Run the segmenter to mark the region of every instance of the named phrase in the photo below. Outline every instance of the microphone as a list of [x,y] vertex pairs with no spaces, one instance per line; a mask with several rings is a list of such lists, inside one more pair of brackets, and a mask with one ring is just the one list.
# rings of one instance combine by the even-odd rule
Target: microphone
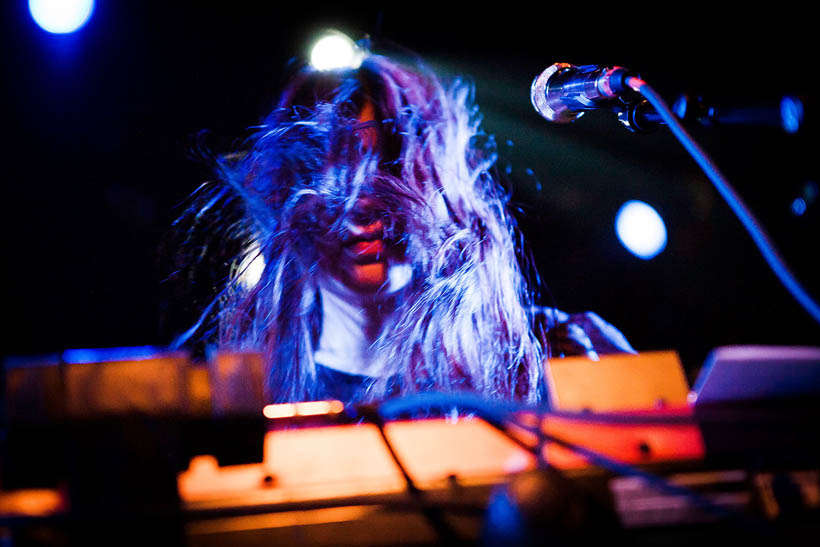
[[531,101],[536,111],[548,121],[556,123],[571,123],[582,115],[584,111],[602,108],[612,108],[614,100],[625,94],[634,94],[633,90],[627,86],[627,78],[635,75],[622,67],[601,67],[594,65],[575,66],[567,63],[555,63],[535,78],[531,86]]

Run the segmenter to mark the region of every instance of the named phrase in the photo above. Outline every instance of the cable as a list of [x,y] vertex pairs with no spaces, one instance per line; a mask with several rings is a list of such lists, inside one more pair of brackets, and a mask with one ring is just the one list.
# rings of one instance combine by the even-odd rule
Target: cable
[[767,522],[758,518],[754,518],[739,511],[726,508],[715,503],[690,488],[678,485],[660,476],[642,470],[635,466],[621,462],[577,444],[570,442],[551,434],[546,433],[540,428],[530,428],[525,425],[516,422],[517,426],[537,435],[545,441],[552,442],[570,450],[581,456],[592,464],[621,476],[629,476],[639,478],[647,482],[650,486],[670,495],[683,497],[705,512],[740,526],[748,527],[762,534],[773,535],[776,530]]
[[[514,413],[533,409],[511,403],[490,401],[469,393],[445,393],[425,392],[384,401],[377,410],[383,419],[387,419],[420,410],[428,410],[432,408],[450,409],[454,407],[471,411],[533,454],[539,461],[543,461],[542,451],[543,441],[553,442],[578,454],[593,465],[609,470],[617,475],[637,477],[643,479],[656,488],[673,495],[685,497],[698,507],[717,516],[731,520],[736,520],[745,525],[760,527],[762,531],[770,531],[760,521],[719,506],[691,489],[671,483],[664,478],[642,470],[632,465],[621,462],[582,446],[545,432],[539,427],[534,428],[514,420]],[[510,423],[539,438],[539,442],[535,447],[525,444],[503,425]]]
[[[700,507],[712,511],[710,510],[719,508],[709,501],[687,488],[676,485],[656,475],[645,472],[636,467],[605,456],[600,453],[545,432],[540,428],[534,428],[515,422],[517,426],[548,441],[568,449],[581,456],[593,465],[609,470],[619,475],[640,477],[654,486],[669,493],[684,496],[696,502]],[[725,511],[721,509],[723,516],[728,516]]]
[[384,420],[378,410],[366,405],[362,405],[357,408],[360,416],[376,426],[388,452],[402,475],[409,493],[416,502],[419,509],[435,531],[438,533],[440,542],[444,544],[456,544],[460,543],[457,533],[453,530],[452,526],[448,523],[439,507],[434,506],[427,501],[424,491],[418,487],[399,457],[386,434]]
[[[445,411],[454,408],[462,411],[475,413],[485,422],[496,429],[525,450],[532,451],[532,447],[509,431],[505,425],[509,421],[512,413],[525,410],[523,406],[505,402],[487,400],[468,392],[454,393],[423,392],[384,401],[379,408],[379,413],[383,419],[395,418],[405,414],[410,414],[421,409],[428,410],[432,408],[438,408]],[[542,451],[533,452],[540,468],[553,468],[544,458]]]
[[475,412],[483,419],[489,422],[502,423],[508,419],[511,413],[527,409],[526,407],[514,403],[488,400],[469,392],[455,392],[451,393],[435,392],[420,392],[386,400],[381,403],[378,408],[379,415],[386,420],[397,418],[403,415],[433,408],[448,410],[455,407],[460,410]]
[[706,174],[746,229],[776,276],[797,301],[812,317],[816,322],[820,324],[820,307],[800,284],[781,257],[763,228],[714,163],[688,133],[661,97],[644,81],[636,77],[627,77],[626,82],[629,87],[643,96],[655,109],[669,128]]

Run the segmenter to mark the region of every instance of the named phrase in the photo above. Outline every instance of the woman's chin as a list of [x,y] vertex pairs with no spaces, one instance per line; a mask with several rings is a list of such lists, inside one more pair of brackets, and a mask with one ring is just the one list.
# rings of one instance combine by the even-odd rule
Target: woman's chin
[[355,264],[351,267],[347,276],[348,280],[348,286],[353,289],[362,292],[372,293],[377,291],[385,285],[388,279],[388,270],[386,262],[382,261],[377,261],[364,264]]

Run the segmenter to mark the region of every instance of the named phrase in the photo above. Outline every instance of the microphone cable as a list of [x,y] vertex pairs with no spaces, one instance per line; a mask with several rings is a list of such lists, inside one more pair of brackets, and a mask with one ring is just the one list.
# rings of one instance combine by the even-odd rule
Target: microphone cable
[[802,286],[781,257],[763,228],[712,160],[688,133],[669,107],[656,91],[640,78],[628,75],[625,82],[628,87],[641,95],[653,106],[664,122],[704,172],[744,226],[777,278],[811,317],[820,325],[820,307]]

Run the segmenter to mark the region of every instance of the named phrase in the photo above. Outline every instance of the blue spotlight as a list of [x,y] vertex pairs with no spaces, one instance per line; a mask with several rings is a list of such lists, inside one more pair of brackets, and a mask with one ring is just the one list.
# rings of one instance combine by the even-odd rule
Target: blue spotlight
[[801,197],[799,197],[792,201],[791,208],[792,214],[796,216],[801,216],[806,212],[807,208],[807,203],[805,199]]
[[82,27],[89,20],[94,8],[94,0],[29,0],[29,10],[36,23],[45,31],[55,34],[65,34],[73,32]]
[[793,96],[783,96],[780,106],[781,118],[781,123],[784,130],[788,133],[796,133],[801,127],[803,120],[804,110],[802,101],[798,98]]
[[656,210],[644,202],[633,200],[622,205],[617,214],[615,224],[617,237],[626,248],[637,257],[647,260],[652,259],[666,247],[667,234],[664,222]]

